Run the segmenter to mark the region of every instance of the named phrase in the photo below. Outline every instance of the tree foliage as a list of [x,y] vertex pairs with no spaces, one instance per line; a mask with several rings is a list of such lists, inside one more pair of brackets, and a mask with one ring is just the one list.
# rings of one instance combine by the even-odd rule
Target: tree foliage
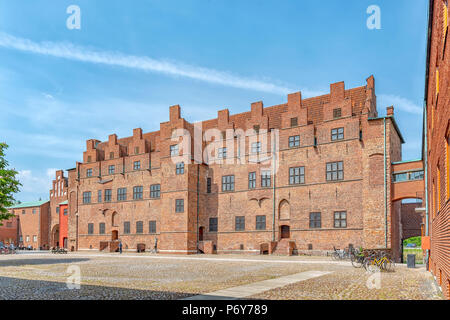
[[15,178],[18,172],[13,169],[8,169],[8,163],[5,157],[5,151],[8,147],[8,145],[4,143],[0,143],[0,225],[2,225],[1,221],[9,219],[12,215],[8,213],[7,208],[15,204],[14,194],[19,191],[20,182]]

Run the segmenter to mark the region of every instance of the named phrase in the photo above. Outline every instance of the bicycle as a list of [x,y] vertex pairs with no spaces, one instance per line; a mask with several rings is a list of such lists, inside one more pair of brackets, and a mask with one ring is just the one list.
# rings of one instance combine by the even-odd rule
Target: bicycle
[[371,254],[364,259],[364,263],[363,264],[364,268],[368,271],[373,271],[374,267],[380,270],[389,271],[393,271],[395,267],[395,263],[394,261],[390,256],[390,255],[383,251],[382,251],[378,253],[375,253],[377,252]]
[[352,266],[356,268],[360,268],[364,265],[365,257],[362,251],[358,251],[355,249],[353,249],[350,254]]

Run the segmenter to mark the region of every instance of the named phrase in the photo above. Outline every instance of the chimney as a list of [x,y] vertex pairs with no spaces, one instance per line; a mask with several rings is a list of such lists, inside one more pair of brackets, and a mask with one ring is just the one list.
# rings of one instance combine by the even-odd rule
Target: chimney
[[112,134],[110,135],[109,136],[109,145],[116,145],[117,143],[117,136],[116,134]]
[[392,106],[388,106],[386,110],[387,110],[387,116],[394,116],[394,107]]
[[298,92],[294,93],[288,94],[288,107],[289,111],[292,111],[300,108],[302,99],[301,92]]
[[133,137],[135,138],[142,139],[142,129],[140,128],[136,128],[134,129],[133,130]]
[[263,114],[263,102],[261,101],[257,102],[255,102],[251,104],[251,114],[252,118],[258,118],[262,116]]
[[180,107],[179,105],[175,105],[170,107],[170,122],[173,122],[180,119],[180,115],[181,111],[180,112]]

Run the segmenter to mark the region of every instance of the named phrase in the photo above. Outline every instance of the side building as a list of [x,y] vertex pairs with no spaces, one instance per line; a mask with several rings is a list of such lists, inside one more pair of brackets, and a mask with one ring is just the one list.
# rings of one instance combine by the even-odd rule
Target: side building
[[16,224],[15,228],[17,236],[16,245],[26,247],[30,246],[34,249],[50,249],[49,236],[48,238],[49,230],[50,201],[36,201],[34,202],[25,202],[8,208],[9,212],[15,216]]
[[329,94],[304,100],[300,92],[289,94],[286,103],[265,108],[262,102],[251,103],[251,111],[230,116],[228,109],[218,111],[217,118],[197,123],[191,123],[182,118],[180,106],[171,106],[169,121],[160,124],[160,131],[145,133],[139,128],[134,129],[132,136],[120,139],[113,133],[107,141],[88,140],[82,162],[77,162],[75,168],[68,170],[68,247],[75,250],[115,250],[120,239],[125,249],[152,248],[157,240],[159,252],[188,254],[202,252],[235,253],[285,253],[329,250],[336,247],[390,248],[399,259],[401,216],[393,203],[393,164],[402,160],[401,146],[404,141],[395,121],[393,107],[388,107],[386,116],[377,116],[375,81],[371,75],[364,86],[346,90],[343,82],[331,84]]
[[429,255],[428,268],[433,273],[445,296],[450,300],[450,161],[450,54],[448,28],[448,17],[449,9],[447,0],[430,0],[429,5],[429,18],[426,77],[424,122],[424,137],[423,156],[426,162],[427,184],[427,208],[426,235],[423,247]]

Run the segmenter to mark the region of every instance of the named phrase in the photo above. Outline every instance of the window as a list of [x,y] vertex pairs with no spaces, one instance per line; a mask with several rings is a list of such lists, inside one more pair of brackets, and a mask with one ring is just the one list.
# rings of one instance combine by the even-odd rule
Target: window
[[321,228],[321,213],[319,212],[312,212],[314,213],[310,213],[310,217],[309,226],[311,228]]
[[227,157],[227,148],[218,148],[218,157],[219,159],[223,159]]
[[105,234],[105,223],[99,223],[99,234]]
[[170,148],[170,155],[173,156],[178,156],[179,154],[179,150],[178,145],[171,145]]
[[298,119],[299,118],[295,117],[290,119],[291,127],[299,126],[298,125]]
[[89,223],[88,226],[88,234],[94,234],[94,225],[93,223]]
[[125,221],[124,224],[124,234],[130,234],[130,223],[129,221]]
[[184,212],[184,199],[176,199],[175,204],[175,212],[179,213]]
[[346,228],[347,226],[346,212],[335,212],[334,215],[334,227],[337,228]]
[[27,234],[26,238],[26,242],[29,242],[30,240],[30,238]]
[[343,140],[344,138],[344,128],[340,127],[342,128],[336,128],[331,130],[331,140],[334,141],[339,140]]
[[270,187],[271,185],[271,172],[267,170],[268,171],[262,171],[261,174],[261,187]]
[[211,193],[211,185],[212,181],[211,183],[211,178],[207,178],[207,193]]
[[250,172],[248,178],[248,188],[251,189],[257,188],[256,187],[256,172]]
[[396,182],[401,182],[413,180],[423,180],[424,178],[424,171],[415,171],[413,172],[409,172],[395,173],[393,176],[393,181]]
[[102,201],[102,190],[98,190],[98,203],[101,203]]
[[253,142],[251,145],[251,152],[252,154],[256,154],[261,153],[261,142]]
[[179,162],[181,163],[177,163],[176,166],[176,174],[179,175],[184,174],[184,162]]
[[139,234],[143,233],[143,221],[137,221],[136,224],[136,233]]
[[222,191],[234,191],[234,175],[229,175],[227,176],[223,176],[222,179]]
[[33,242],[37,242],[37,237],[35,234],[33,237]]
[[6,227],[8,228],[12,228],[13,226],[12,222],[7,222]]
[[127,198],[127,189],[125,188],[118,188],[117,193],[117,201],[125,201]]
[[256,230],[266,230],[266,216],[262,215],[258,216],[256,216]]
[[91,177],[92,175],[92,169],[87,169],[86,172],[86,177]]
[[23,242],[23,236],[20,236],[19,239],[20,242]]
[[335,108],[337,109],[333,109],[333,117],[334,119],[339,118],[340,118],[342,113],[341,112],[341,108]]
[[302,167],[297,167],[289,168],[289,184],[293,185],[294,184],[304,184],[305,182],[305,169],[302,165]]
[[58,206],[56,209],[56,213],[59,214],[60,210],[60,208]]
[[343,162],[342,161],[338,162],[326,163],[326,177],[327,181],[332,181],[343,180]]
[[235,231],[244,231],[245,229],[245,217],[243,216],[236,216],[235,219]]
[[108,169],[108,173],[110,174],[114,174],[115,172],[115,165],[109,165]]
[[105,189],[104,192],[104,201],[107,202],[111,202],[112,198],[112,190],[110,189]]
[[[25,214],[27,212],[24,210],[22,210],[22,214]],[[58,209],[58,214],[59,212],[59,207]]]
[[218,230],[218,218],[209,218],[209,231],[212,232],[217,232]]
[[297,147],[300,146],[300,136],[298,135],[294,136],[290,136],[289,139],[289,148]]
[[155,184],[150,186],[150,198],[160,198],[160,184]]
[[88,156],[87,158],[87,162],[91,162],[91,156]]
[[135,155],[139,154],[139,147],[135,147],[134,149]]
[[32,214],[35,214],[36,213],[36,209],[34,207],[32,210]]
[[83,192],[83,204],[87,204],[91,203],[91,192]]
[[149,233],[152,234],[156,233],[156,221],[149,221]]
[[134,161],[133,168],[135,170],[140,170],[140,161]]
[[109,158],[112,159],[114,159],[114,152],[110,152],[109,154]]
[[133,187],[133,199],[135,200],[144,198],[143,197],[143,187],[141,186],[137,186]]
[[68,210],[66,209],[63,210],[63,215],[66,216],[68,215]]
[[259,125],[254,125],[253,128],[257,135],[259,133],[260,127]]

